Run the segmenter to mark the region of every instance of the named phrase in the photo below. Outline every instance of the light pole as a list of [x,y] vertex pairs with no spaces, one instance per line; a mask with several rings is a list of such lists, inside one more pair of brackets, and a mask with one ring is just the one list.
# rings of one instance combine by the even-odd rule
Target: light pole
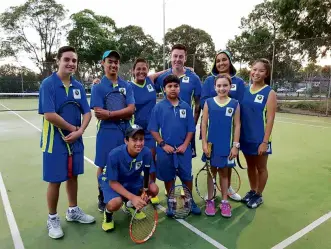
[[165,0],[163,0],[163,69],[164,71],[166,66],[165,51]]

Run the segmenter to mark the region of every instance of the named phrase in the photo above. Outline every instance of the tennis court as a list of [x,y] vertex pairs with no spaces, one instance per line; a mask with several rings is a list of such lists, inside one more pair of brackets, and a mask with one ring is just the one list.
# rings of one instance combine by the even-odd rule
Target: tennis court
[[[273,136],[273,154],[269,161],[269,179],[264,195],[264,204],[256,210],[251,210],[240,203],[231,202],[233,216],[229,219],[222,218],[218,210],[216,217],[190,216],[183,222],[167,218],[161,208],[159,212],[159,224],[153,238],[143,245],[135,245],[130,239],[128,230],[129,220],[128,216],[120,211],[114,215],[116,226],[114,233],[106,233],[101,230],[102,214],[97,211],[96,199],[97,195],[96,180],[96,170],[93,164],[95,148],[96,121],[94,117],[84,135],[85,149],[85,174],[79,178],[79,205],[87,213],[96,217],[96,224],[86,225],[65,222],[64,216],[67,206],[65,187],[62,185],[58,211],[65,234],[64,239],[54,240],[48,238],[46,224],[47,215],[46,192],[47,184],[42,181],[42,155],[39,147],[40,137],[41,117],[34,111],[0,112],[0,186],[2,201],[0,201],[0,249],[27,248],[47,248],[54,249],[107,247],[116,249],[121,248],[230,248],[245,249],[284,248],[290,242],[289,248],[331,248],[331,238],[329,234],[331,229],[330,190],[330,178],[331,170],[330,147],[328,143],[331,139],[331,119],[327,118],[303,116],[277,113]],[[0,99],[0,109],[24,109],[37,108],[37,100],[33,98],[19,99]],[[238,169],[243,182],[239,194],[244,195],[248,189],[248,182],[245,170]],[[161,205],[166,206],[163,185],[159,181]],[[203,165],[197,157],[193,162],[195,174]],[[201,207],[203,203],[194,190],[194,195]],[[201,156],[201,147],[198,143],[198,155]],[[285,240],[284,244],[278,244]]]

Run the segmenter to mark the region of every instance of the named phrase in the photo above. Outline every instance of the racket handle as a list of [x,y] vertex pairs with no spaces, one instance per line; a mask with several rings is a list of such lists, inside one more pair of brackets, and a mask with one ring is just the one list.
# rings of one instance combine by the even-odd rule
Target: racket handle
[[73,165],[72,167],[73,162],[72,155],[69,155],[68,158],[68,177],[71,178],[72,178],[73,174]]
[[212,143],[210,142],[209,141],[207,147],[208,151],[208,155],[206,155],[209,159],[211,155],[212,146]]

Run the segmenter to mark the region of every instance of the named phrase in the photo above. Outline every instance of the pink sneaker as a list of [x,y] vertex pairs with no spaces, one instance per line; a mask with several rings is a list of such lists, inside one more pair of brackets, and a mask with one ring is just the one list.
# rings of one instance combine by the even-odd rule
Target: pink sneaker
[[220,205],[221,213],[221,214],[223,217],[227,217],[228,218],[232,216],[231,209],[231,207],[228,201],[223,201],[223,199]]
[[214,200],[209,200],[211,201],[207,201],[206,204],[205,214],[208,216],[214,216],[216,214],[216,210],[214,202]]

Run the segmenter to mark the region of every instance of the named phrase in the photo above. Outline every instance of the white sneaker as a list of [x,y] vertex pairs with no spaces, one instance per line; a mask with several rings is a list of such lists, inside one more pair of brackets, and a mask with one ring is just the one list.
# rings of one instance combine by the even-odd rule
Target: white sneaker
[[60,222],[60,218],[58,216],[52,219],[48,217],[47,224],[49,238],[50,237],[54,239],[58,239],[64,236],[63,230],[62,230]]
[[232,187],[230,186],[228,190],[228,195],[232,200],[237,201],[241,201],[241,199],[242,199],[240,195],[234,191]]
[[93,216],[86,214],[78,207],[75,207],[77,208],[70,210],[72,211],[67,210],[66,215],[66,220],[72,222],[70,221],[74,221],[85,224],[89,224],[95,222],[95,218]]

